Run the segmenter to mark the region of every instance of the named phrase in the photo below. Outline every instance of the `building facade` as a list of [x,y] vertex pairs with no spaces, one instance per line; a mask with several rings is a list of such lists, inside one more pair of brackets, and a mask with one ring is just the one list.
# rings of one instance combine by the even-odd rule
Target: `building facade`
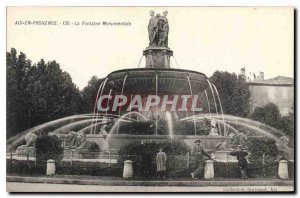
[[291,112],[293,112],[294,104],[294,79],[289,77],[278,76],[270,79],[264,80],[263,73],[260,73],[259,77],[248,83],[251,96],[250,99],[250,112],[252,113],[256,107],[260,107],[269,103],[273,103],[277,105],[280,111],[281,115],[286,115]]

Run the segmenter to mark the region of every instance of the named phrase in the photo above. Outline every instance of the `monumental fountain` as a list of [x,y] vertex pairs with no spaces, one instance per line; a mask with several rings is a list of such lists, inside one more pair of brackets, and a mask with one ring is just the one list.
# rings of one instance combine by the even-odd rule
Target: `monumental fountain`
[[[8,140],[8,151],[26,152],[27,145],[21,145],[25,137],[28,141],[42,132],[46,132],[52,135],[57,135],[63,140],[66,152],[72,150],[86,151],[86,144],[92,142],[97,144],[101,150],[107,150],[118,149],[127,144],[135,142],[162,141],[169,139],[183,141],[190,145],[197,139],[202,139],[204,149],[213,151],[226,149],[237,144],[244,144],[245,139],[249,136],[266,136],[275,140],[280,144],[283,133],[271,127],[252,120],[223,114],[222,104],[216,87],[204,73],[188,70],[171,68],[170,64],[174,53],[168,46],[169,25],[166,11],[162,15],[151,12],[148,27],[149,44],[143,52],[146,62],[145,68],[138,68],[119,70],[108,74],[99,87],[95,101],[94,110],[91,114],[75,115],[48,122],[27,130]],[[32,148],[28,149],[32,152]]]

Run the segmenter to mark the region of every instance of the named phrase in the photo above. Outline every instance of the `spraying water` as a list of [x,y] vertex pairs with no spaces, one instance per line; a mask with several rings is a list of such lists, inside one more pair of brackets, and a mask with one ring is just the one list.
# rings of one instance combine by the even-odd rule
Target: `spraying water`
[[[102,86],[101,89],[100,98],[102,96],[104,88],[105,88],[106,83],[108,79],[107,77],[104,81]],[[98,111],[96,111],[96,115],[95,124],[97,121]],[[92,132],[91,134],[94,134],[96,129],[92,129],[91,133]],[[98,98],[96,98],[95,101],[96,107],[98,102],[98,100],[97,102]],[[95,110],[94,113],[95,115]]]
[[[189,76],[185,76],[187,77],[190,89],[191,96],[193,96],[193,94],[190,80]],[[194,118],[194,133],[196,136],[197,132],[196,121]],[[195,116],[194,109],[192,109],[193,116]]]
[[[103,80],[99,86],[96,97],[94,105],[93,115],[93,119],[94,119],[97,106],[97,100],[99,96],[99,93],[101,89],[104,82]],[[92,132],[93,128],[91,128],[90,134],[92,134]]]
[[[265,136],[267,136],[278,141],[281,136],[285,135],[284,133],[274,128],[259,122],[250,119],[229,115],[224,114],[222,117],[220,115],[212,114],[211,117],[215,119],[222,119],[223,116],[225,121],[224,123],[231,123],[237,126],[239,126],[243,127],[249,130],[245,130],[247,131],[255,134],[256,133]],[[180,119],[183,121],[198,119],[201,120],[209,117],[209,114],[201,114],[203,115],[199,115],[192,117],[192,116]],[[243,130],[239,132],[243,133]],[[229,126],[231,125],[226,125]]]
[[7,150],[11,150],[14,148],[24,140],[25,136],[29,133],[36,132],[36,133],[49,130],[50,129],[56,128],[62,125],[64,125],[75,120],[82,119],[90,118],[93,115],[89,114],[83,114],[81,115],[76,115],[63,118],[51,121],[34,127],[24,131],[17,135],[7,140],[8,146]]
[[211,117],[210,103],[209,102],[207,91],[205,89],[206,101],[207,99],[208,108],[210,116]]
[[[224,115],[221,101],[219,95],[218,91],[216,87],[213,83],[211,83],[214,88],[215,91],[217,96],[220,107],[222,117],[223,121],[225,123],[224,118]],[[225,137],[227,134],[226,135],[227,131],[226,133],[226,128],[225,124],[224,125],[224,132],[223,133]]]
[[[215,96],[214,91],[212,87],[212,86],[211,82],[207,79],[206,79],[210,88],[213,98],[215,106],[216,113],[218,116],[219,112],[218,114],[218,109]],[[219,129],[221,129],[220,124],[221,123],[218,123]]]
[[169,133],[170,138],[173,139],[174,138],[173,123],[172,116],[170,112],[168,110],[166,113],[166,119],[168,127]]
[[120,122],[128,120],[127,119],[128,116],[130,120],[131,118],[132,120],[131,116],[133,115],[137,115],[136,116],[141,118],[145,121],[149,120],[142,114],[138,112],[133,112],[135,111],[126,113],[119,118],[114,124],[112,128],[110,129],[109,134],[107,139],[109,139],[112,133],[113,134],[116,130],[116,129],[120,123]]

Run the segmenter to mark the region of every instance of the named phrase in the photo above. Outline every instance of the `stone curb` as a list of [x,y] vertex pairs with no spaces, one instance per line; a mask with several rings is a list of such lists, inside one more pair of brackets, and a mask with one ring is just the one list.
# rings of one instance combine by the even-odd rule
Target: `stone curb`
[[7,176],[6,179],[7,182],[13,182],[36,183],[59,184],[66,184],[87,185],[91,185],[114,186],[294,186],[294,181],[292,180],[245,180],[241,181],[241,180],[218,181],[208,180],[210,181],[202,180],[197,180],[193,181],[189,180],[185,181],[156,181],[128,180],[124,179],[119,181],[115,180],[107,181],[109,180],[83,179],[67,179],[46,177],[40,178],[42,177],[31,177],[11,176]]

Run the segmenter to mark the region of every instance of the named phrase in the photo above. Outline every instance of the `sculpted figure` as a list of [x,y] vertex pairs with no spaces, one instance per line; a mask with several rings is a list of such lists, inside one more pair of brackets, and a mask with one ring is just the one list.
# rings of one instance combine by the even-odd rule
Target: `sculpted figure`
[[32,132],[30,133],[28,133],[25,137],[26,144],[24,145],[19,146],[16,150],[16,153],[20,153],[25,154],[34,153],[35,149],[35,144],[38,137],[36,133]]
[[28,147],[33,146],[31,147],[35,147],[35,143],[38,137],[34,132],[32,132],[30,133],[25,136],[26,144],[22,146]]
[[107,129],[107,124],[105,124],[101,126],[100,130],[100,134],[102,134],[104,138],[106,138],[108,134]]
[[168,13],[167,11],[164,12],[162,17],[160,14],[155,15],[154,11],[150,11],[150,15],[151,17],[149,21],[148,27],[149,41],[149,46],[152,47],[168,47],[168,40],[169,26],[168,21],[166,17]]
[[280,137],[280,139],[281,143],[285,146],[288,146],[289,144],[289,138],[287,136],[284,136]]
[[151,17],[149,21],[148,27],[149,41],[149,46],[153,46],[153,47],[157,46],[158,29],[157,22],[158,24],[158,19],[155,15],[154,11],[150,11],[150,15]]
[[158,46],[163,47],[168,47],[168,40],[169,26],[168,21],[166,17],[168,13],[168,11],[165,11],[163,14],[163,16],[159,17],[159,39]]
[[211,126],[211,127],[209,135],[219,135],[218,132],[218,128],[217,130],[216,124],[217,124],[215,120],[211,120],[211,124],[210,122]]
[[67,136],[66,139],[66,146],[68,146],[72,148],[75,148],[77,143],[77,133],[73,131],[70,131]]
[[215,151],[219,151],[228,150],[228,145],[226,140],[222,142],[221,142],[217,144],[216,143],[215,150]]
[[235,147],[233,146],[237,145],[237,138],[235,133],[231,132],[230,134],[229,132],[228,139],[228,146],[231,147]]
[[77,140],[77,148],[75,149],[78,149],[76,150],[85,149],[87,141],[86,134],[83,132],[79,132],[76,138]]

